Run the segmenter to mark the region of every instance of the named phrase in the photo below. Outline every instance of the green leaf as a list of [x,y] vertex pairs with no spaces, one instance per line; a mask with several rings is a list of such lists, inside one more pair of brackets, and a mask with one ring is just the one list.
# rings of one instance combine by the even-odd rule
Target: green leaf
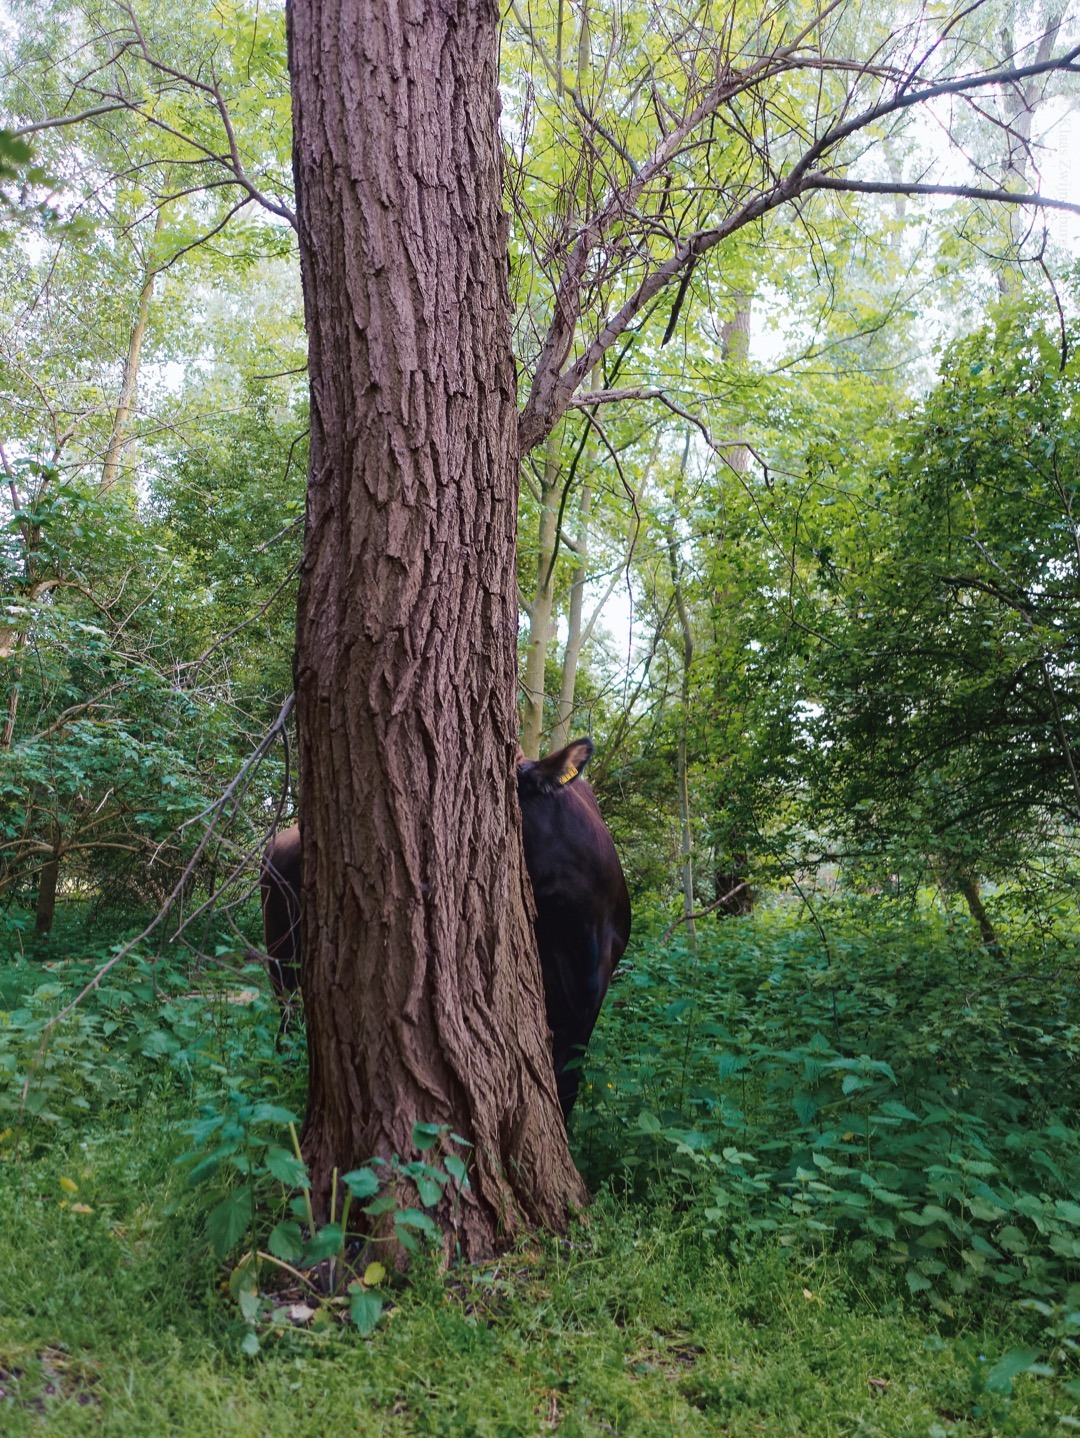
[[415,1180],[420,1201],[424,1206],[430,1208],[438,1204],[442,1197],[442,1186],[433,1177],[423,1176]]
[[977,1197],[970,1197],[967,1202],[968,1210],[973,1217],[986,1221],[994,1221],[1004,1216],[1006,1210],[1000,1206]]
[[260,1102],[252,1106],[248,1121],[253,1124],[262,1123],[273,1123],[285,1127],[298,1122],[296,1115],[283,1107],[266,1102]]
[[907,1197],[900,1193],[886,1189],[873,1184],[870,1191],[877,1200],[894,1207],[901,1207],[908,1203]]
[[418,1229],[431,1237],[439,1233],[438,1227],[429,1215],[413,1208],[408,1208],[396,1213],[394,1221],[396,1226]]
[[792,1101],[795,1112],[801,1123],[808,1125],[812,1123],[818,1112],[819,1106],[816,1100],[812,1095],[805,1093],[797,1093]]
[[887,1117],[908,1120],[917,1120],[917,1115],[900,1102],[893,1100],[888,1100],[881,1104],[878,1111]]
[[303,1240],[300,1224],[285,1221],[279,1223],[271,1230],[267,1241],[269,1250],[274,1256],[287,1262],[296,1263],[303,1255]]
[[324,1225],[309,1241],[304,1256],[307,1262],[316,1263],[335,1256],[340,1253],[343,1243],[343,1229],[339,1223]]
[[423,1152],[431,1148],[438,1140],[440,1136],[445,1130],[445,1126],[418,1122],[413,1124],[412,1135],[413,1147],[419,1152]]
[[305,1164],[284,1148],[271,1145],[267,1150],[265,1163],[267,1168],[274,1178],[290,1189],[308,1187],[308,1172]]
[[1022,1254],[1029,1252],[1030,1246],[1026,1237],[1020,1229],[1013,1225],[1006,1225],[996,1235],[998,1243],[1009,1253]]
[[372,1197],[378,1193],[380,1186],[379,1176],[370,1168],[365,1167],[348,1172],[342,1176],[342,1181],[349,1190],[353,1197],[362,1200]]
[[252,1198],[250,1188],[246,1185],[237,1189],[213,1208],[207,1218],[207,1232],[216,1255],[221,1259],[229,1252],[246,1232],[250,1225],[252,1213]]
[[383,1310],[383,1299],[379,1294],[367,1291],[360,1287],[350,1289],[349,1302],[350,1319],[362,1337],[368,1337],[373,1333]]
[[210,1177],[217,1171],[222,1162],[223,1154],[219,1152],[215,1152],[200,1161],[191,1168],[187,1176],[189,1185],[193,1187]]
[[408,1252],[412,1254],[417,1254],[420,1250],[420,1246],[415,1236],[405,1228],[396,1230],[398,1240],[402,1247]]
[[447,1155],[444,1160],[445,1167],[450,1176],[456,1181],[459,1187],[464,1190],[469,1188],[466,1163],[456,1155]]
[[994,1365],[986,1379],[986,1387],[989,1392],[1004,1395],[1010,1394],[1012,1390],[1012,1383],[1015,1378],[1032,1367],[1038,1357],[1038,1350],[1033,1348],[1017,1348],[1010,1351]]

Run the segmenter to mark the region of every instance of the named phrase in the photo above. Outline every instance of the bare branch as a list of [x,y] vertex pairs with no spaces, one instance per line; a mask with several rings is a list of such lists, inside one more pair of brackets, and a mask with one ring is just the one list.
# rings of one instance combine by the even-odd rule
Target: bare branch
[[80,124],[101,115],[121,111],[139,111],[138,105],[126,100],[118,100],[87,109],[76,114],[60,116],[22,126],[11,131],[12,136],[17,138],[64,126]]
[[[667,317],[666,340],[672,333],[697,260],[737,231],[817,190],[886,195],[950,196],[1030,208],[1080,212],[1078,204],[999,185],[935,185],[918,180],[862,181],[837,173],[855,157],[838,153],[850,136],[940,98],[957,97],[972,104],[977,93],[1024,85],[1039,76],[1080,73],[1080,44],[1056,56],[1049,54],[1058,25],[1042,37],[1031,64],[1009,64],[942,79],[923,78],[928,63],[964,15],[954,16],[929,48],[900,65],[890,62],[883,49],[863,60],[828,56],[822,43],[806,45],[837,7],[830,4],[791,41],[738,67],[731,37],[708,51],[711,78],[688,70],[688,106],[680,118],[667,114],[651,154],[639,163],[595,123],[590,132],[605,143],[624,179],[610,178],[608,193],[561,251],[547,333],[540,346],[530,390],[519,421],[519,450],[523,454],[543,440],[566,409],[586,375],[669,284],[679,284],[678,296]],[[715,196],[707,224],[686,235],[670,194],[673,166],[701,147],[709,157],[709,188]],[[814,71],[820,80],[815,114],[805,124],[774,99],[768,87],[783,75]],[[618,306],[586,339],[580,335],[582,314],[605,288],[621,296]],[[712,153],[722,146],[713,129],[721,124],[739,138],[738,155],[719,176],[712,173]],[[831,114],[826,113],[824,78],[847,73],[853,77]],[[803,153],[786,164],[778,163],[773,151],[798,136]],[[627,257],[639,268],[636,288],[618,289],[613,278],[627,274]],[[705,189],[698,185],[687,192],[686,216],[693,204],[706,208]],[[855,105],[864,82],[879,88],[873,103]],[[745,111],[747,102],[759,120],[752,126]],[[594,169],[605,164],[601,154],[590,155]],[[648,193],[656,195],[656,207],[643,203]]]
[[728,892],[698,912],[683,914],[673,921],[665,930],[661,937],[661,945],[668,944],[675,930],[680,924],[704,917],[727,902],[737,894],[748,887],[748,881],[743,881]]
[[883,195],[915,195],[963,198],[1042,208],[1052,208],[1080,214],[1080,203],[1055,199],[1035,192],[1019,193],[1000,188],[994,189],[978,186],[925,184],[896,181],[879,182],[855,180],[813,173],[807,176],[807,188],[811,189]]

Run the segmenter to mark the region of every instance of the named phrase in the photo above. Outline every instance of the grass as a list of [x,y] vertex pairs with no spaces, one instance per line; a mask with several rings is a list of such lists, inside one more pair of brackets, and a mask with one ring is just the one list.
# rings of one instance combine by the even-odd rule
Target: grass
[[[646,1100],[668,1128],[685,1091],[684,1126],[710,1109],[692,1054],[718,1016],[673,1015],[665,967],[653,983],[629,987],[597,1044],[611,1078],[589,1073],[599,1102],[584,1106],[575,1141],[589,1161],[598,1201],[564,1239],[537,1240],[488,1265],[441,1276],[421,1262],[407,1284],[387,1287],[385,1315],[370,1339],[334,1319],[298,1328],[283,1311],[260,1326],[261,1351],[250,1357],[241,1347],[249,1333],[206,1235],[207,1193],[190,1187],[177,1158],[192,1144],[185,1125],[229,1083],[287,1105],[297,1102],[298,1054],[277,1060],[270,1009],[208,1006],[203,1020],[176,996],[192,982],[134,974],[71,1026],[41,1082],[47,1103],[27,1120],[18,1150],[0,1118],[0,1433],[17,1435],[320,1435],[336,1432],[381,1435],[766,1435],[770,1438],[1065,1434],[1080,1429],[1080,1400],[1041,1316],[1008,1281],[955,1290],[935,1309],[902,1281],[912,1257],[890,1267],[888,1245],[870,1252],[840,1224],[805,1228],[778,1168],[758,1207],[747,1201],[727,1229],[705,1220],[693,1168],[679,1169],[678,1146],[637,1120]],[[19,1008],[0,1030],[0,1083],[17,1084],[41,1015]],[[797,943],[762,922],[753,931],[775,989]],[[596,1167],[611,1132],[646,1156],[638,1168]],[[726,988],[761,1006],[759,988],[737,971]],[[758,1057],[762,1093],[781,1091],[783,1074]],[[27,974],[7,972],[6,993],[25,995]],[[725,999],[724,1025],[757,1023],[747,1009],[741,1021]],[[730,1078],[745,1095],[745,1072]]]
[[735,1264],[702,1239],[691,1216],[656,1207],[629,1206],[606,1192],[568,1237],[520,1248],[499,1263],[444,1278],[424,1269],[395,1293],[388,1319],[369,1341],[333,1324],[314,1332],[281,1324],[254,1359],[240,1354],[244,1329],[202,1235],[202,1211],[180,1182],[163,1114],[150,1112],[108,1140],[39,1158],[24,1175],[9,1160],[0,1171],[1,1197],[8,1220],[0,1246],[0,1424],[5,1434],[323,1435],[336,1429],[365,1434],[706,1434],[1050,1434],[1076,1410],[1056,1384],[1025,1374],[1010,1395],[987,1393],[986,1375],[1016,1337],[1000,1319],[969,1320],[944,1331],[894,1294],[868,1291],[841,1254],[794,1255],[769,1246]]

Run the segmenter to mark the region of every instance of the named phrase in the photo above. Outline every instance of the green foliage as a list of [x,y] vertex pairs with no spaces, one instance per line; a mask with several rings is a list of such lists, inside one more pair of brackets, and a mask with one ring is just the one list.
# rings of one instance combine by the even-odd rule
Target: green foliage
[[[597,1204],[568,1234],[444,1276],[420,1253],[406,1285],[344,1242],[346,1215],[317,1231],[301,1211],[305,1180],[283,1120],[302,1101],[303,1065],[290,1034],[277,1053],[275,1005],[230,968],[192,980],[173,965],[130,959],[45,1037],[44,1024],[99,966],[56,966],[45,987],[29,965],[1,968],[0,1198],[9,1217],[0,1241],[0,1373],[5,1433],[251,1432],[313,1434],[359,1421],[372,1433],[534,1432],[553,1420],[566,1432],[834,1434],[846,1430],[981,1435],[1043,1433],[1080,1416],[1067,1376],[1076,1369],[1077,1297],[1063,1283],[1062,1235],[1075,1234],[1074,1139],[1053,1131],[1056,1109],[1075,1105],[1068,990],[1022,974],[979,987],[986,960],[968,936],[928,920],[902,935],[862,932],[866,909],[830,922],[828,953],[815,930],[779,917],[727,922],[697,962],[646,939],[598,1028],[571,1138],[601,1190]],[[411,1159],[362,1167],[338,1180],[338,1196],[421,1241],[435,1205],[457,1202],[468,1183],[458,1141],[440,1126],[416,1125]],[[16,1114],[26,1072],[46,1101]],[[296,1234],[318,1267],[297,1272]],[[242,1252],[224,1282],[220,1251]],[[836,1172],[843,1167],[873,1176],[872,1188]],[[996,1254],[969,1268],[983,1238]],[[875,1232],[870,1220],[892,1221],[895,1238]],[[1034,1017],[1039,984],[1050,1019]]]
[[[63,222],[36,226],[28,211],[0,246],[0,278],[7,301],[0,322],[3,486],[0,499],[0,926],[16,945],[29,925],[48,933],[56,895],[118,908],[156,907],[174,887],[203,831],[190,821],[216,799],[267,728],[291,682],[288,657],[306,452],[302,317],[292,232],[286,223],[291,175],[284,11],[243,6],[185,13],[184,26],[153,2],[120,11],[64,4],[16,7],[2,94],[12,124],[34,130],[34,158],[54,179],[51,200]],[[238,852],[259,847],[280,768],[274,759],[241,795]],[[209,850],[192,886],[213,889],[222,880],[219,844]],[[0,192],[11,165],[26,165],[25,147],[9,135],[0,146]],[[254,220],[253,186],[279,211]],[[234,157],[233,182],[223,182],[218,154]],[[58,123],[89,109],[92,123]]]
[[991,963],[966,929],[951,930],[932,914],[909,914],[904,930],[862,932],[857,918],[829,915],[821,931],[774,916],[751,924],[730,919],[700,938],[696,961],[682,949],[652,952],[647,941],[615,989],[615,1000],[590,1049],[575,1134],[592,1177],[612,1170],[639,1197],[654,1185],[673,1186],[732,1255],[752,1251],[765,1237],[796,1248],[842,1243],[878,1278],[892,1272],[918,1297],[946,1315],[988,1288],[1019,1301],[1080,1308],[1080,1141],[1075,1124],[1080,1046],[1080,991],[1060,957],[1075,935]]
[[1075,332],[1055,333],[1035,308],[1000,307],[993,324],[947,348],[936,387],[896,430],[889,455],[878,459],[859,448],[820,445],[811,455],[808,490],[818,503],[793,542],[804,589],[797,616],[807,636],[798,670],[774,650],[774,663],[785,670],[791,731],[789,759],[802,786],[801,824],[838,848],[853,873],[919,875],[932,865],[946,884],[981,874],[1004,878],[1050,864],[1064,880],[1072,864],[1070,834],[1080,810],[1074,749],[1080,701],[1076,680],[1080,626],[1076,500],[1080,461],[1080,379]]
[[[232,975],[234,984],[245,979],[248,986],[227,988],[185,965],[133,955],[111,970],[69,1011],[70,1001],[93,981],[112,956],[105,954],[79,963],[55,964],[46,982],[35,965],[23,964],[0,967],[0,1127],[33,1151],[67,1143],[90,1123],[115,1123],[162,1093],[180,1095],[188,1102],[207,1092],[218,1094],[226,1084],[225,1075],[239,1067],[248,1071],[248,1083],[266,1084],[271,1071],[280,1069],[274,1048],[278,1019],[275,1001],[252,984],[251,970]],[[221,947],[217,962],[235,962],[228,949]],[[207,982],[200,992],[191,992],[192,981],[201,977]],[[232,1019],[233,1008],[246,1014],[243,1024]]]
[[[293,1114],[278,1105],[247,1096],[248,1082],[226,1078],[221,1098],[203,1103],[201,1118],[188,1127],[195,1146],[183,1156],[191,1186],[210,1184],[224,1192],[207,1214],[206,1233],[217,1258],[233,1255],[243,1239],[254,1240],[233,1269],[229,1284],[247,1326],[242,1350],[252,1355],[260,1350],[259,1329],[281,1323],[275,1287],[282,1277],[274,1266],[304,1280],[307,1298],[316,1304],[312,1321],[328,1321],[347,1298],[349,1318],[364,1337],[373,1331],[382,1312],[383,1298],[373,1290],[386,1278],[387,1268],[370,1256],[381,1251],[392,1260],[398,1249],[414,1258],[442,1240],[442,1229],[431,1214],[447,1200],[449,1228],[455,1228],[463,1196],[469,1189],[466,1161],[453,1148],[469,1149],[469,1144],[444,1126],[416,1123],[413,1129],[414,1160],[375,1157],[357,1169],[333,1178],[329,1219],[320,1225],[314,1217],[308,1171],[302,1158]],[[366,1218],[358,1221],[371,1235],[358,1243],[350,1216],[355,1201]],[[290,1148],[281,1143],[282,1125],[288,1126]],[[439,1162],[424,1156],[437,1146]]]
[[[264,386],[244,421],[222,422],[201,449],[172,459],[184,486],[179,497],[162,476],[150,493],[156,511],[138,508],[118,486],[104,493],[60,472],[56,465],[25,461],[13,467],[24,502],[0,529],[0,672],[8,677],[5,742],[0,745],[0,893],[33,903],[44,862],[58,852],[63,886],[106,903],[161,903],[203,832],[196,826],[179,828],[213,802],[248,754],[289,686],[292,583],[302,505],[303,415],[271,406]],[[263,826],[268,794],[279,786],[280,767],[273,757],[243,796],[251,823]],[[11,924],[22,921],[17,909],[7,911]]]

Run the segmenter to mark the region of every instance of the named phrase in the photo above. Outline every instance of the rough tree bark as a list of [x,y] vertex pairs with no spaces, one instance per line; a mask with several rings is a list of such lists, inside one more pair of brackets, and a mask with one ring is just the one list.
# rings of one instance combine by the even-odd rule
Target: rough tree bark
[[559,1228],[587,1194],[570,1158],[556,1095],[521,844],[516,788],[516,413],[507,276],[508,223],[501,209],[496,7],[490,0],[291,0],[289,26],[300,249],[310,351],[311,459],[296,668],[304,861],[305,963],[302,981],[309,1040],[309,1100],[302,1145],[324,1211],[332,1174],[375,1155],[411,1157],[413,1121],[444,1123],[471,1141],[471,1192],[456,1219],[444,1211],[443,1226],[469,1259],[493,1252],[534,1222]]

